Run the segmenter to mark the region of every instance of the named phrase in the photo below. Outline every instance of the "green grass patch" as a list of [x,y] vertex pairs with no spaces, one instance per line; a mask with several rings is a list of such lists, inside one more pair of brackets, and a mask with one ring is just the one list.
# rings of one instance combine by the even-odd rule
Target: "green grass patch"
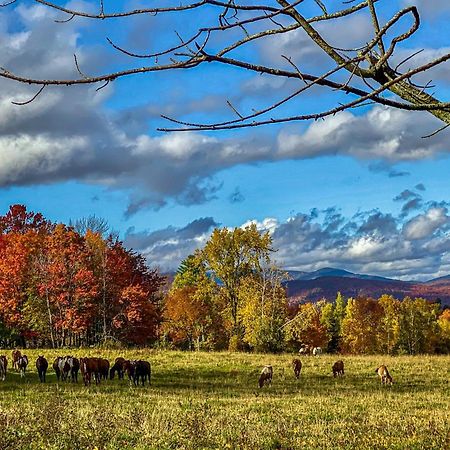
[[[146,350],[126,351],[107,351],[90,349],[83,351],[30,350],[26,352],[31,362],[25,380],[9,368],[7,380],[0,383],[0,450],[13,449],[109,449],[378,449],[449,449],[450,356],[389,357],[385,356],[342,357],[345,363],[345,377],[333,379],[331,367],[337,356],[303,357],[301,380],[295,380],[291,366],[292,355],[272,355],[229,353],[190,353]],[[34,364],[38,354],[45,354],[51,365],[55,357],[68,353],[78,356],[104,356],[112,362],[117,356],[146,359],[152,363],[152,385],[134,388],[128,381],[113,380],[85,387],[80,378],[78,384],[57,382],[54,372],[48,372],[46,385],[39,383]],[[257,383],[260,370],[264,364],[272,364],[274,371],[273,386],[259,389]],[[394,379],[393,386],[382,386],[374,371],[379,364],[387,364]]]

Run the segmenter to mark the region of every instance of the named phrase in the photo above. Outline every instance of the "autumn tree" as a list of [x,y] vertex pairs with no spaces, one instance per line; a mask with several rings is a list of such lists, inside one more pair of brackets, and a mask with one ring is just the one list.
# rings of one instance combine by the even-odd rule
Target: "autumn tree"
[[29,334],[30,331],[23,314],[23,308],[26,303],[29,284],[31,277],[31,264],[32,253],[34,249],[33,242],[29,235],[15,232],[11,232],[6,234],[0,234],[0,317],[5,326],[17,332],[23,337]]
[[[165,32],[154,37],[161,47],[150,53],[140,53],[120,42],[114,42],[108,37],[108,45],[117,52],[117,62],[124,65],[113,72],[96,75],[85,74],[76,57],[74,63],[78,76],[72,79],[55,79],[41,78],[39,74],[15,73],[12,67],[1,68],[0,76],[6,79],[37,86],[37,93],[30,98],[15,103],[22,104],[34,101],[49,86],[66,86],[82,84],[96,84],[100,89],[120,78],[173,70],[195,68],[207,63],[270,76],[277,79],[295,81],[288,93],[280,92],[277,100],[260,108],[241,111],[227,101],[235,116],[222,122],[195,123],[169,118],[177,125],[169,130],[217,130],[322,118],[371,102],[409,111],[427,111],[439,119],[446,127],[450,122],[450,105],[435,95],[435,87],[417,81],[416,77],[446,63],[450,58],[450,54],[446,52],[422,62],[413,58],[421,44],[409,42],[421,27],[420,12],[416,6],[407,6],[392,14],[390,0],[368,0],[344,2],[340,9],[333,0],[295,1],[280,0],[263,2],[206,0],[169,5],[158,1],[139,9],[123,9],[114,2],[85,2],[77,6],[63,6],[58,2],[34,0],[47,8],[61,13],[61,18],[55,26],[67,26],[66,22],[83,18],[101,21],[110,29],[137,16],[154,16],[154,21],[176,19],[189,24],[184,30],[177,30],[177,40],[172,42]],[[295,42],[299,29],[303,32],[307,43],[326,58],[326,69],[318,73],[307,73],[302,66],[303,61],[287,48],[286,54],[280,54],[277,62],[264,63],[258,57],[260,48],[274,46],[278,39]],[[345,25],[345,19],[365,16],[371,24],[369,37],[363,40],[357,39],[342,49],[336,38],[323,31]],[[299,109],[299,98],[313,88],[323,89],[328,95],[328,106],[318,110],[299,111],[291,114],[278,113],[288,102]],[[174,29],[164,21],[160,29]],[[13,5],[22,1],[12,0],[4,5]],[[349,94],[351,98],[343,101],[342,94]]]
[[410,297],[406,297],[401,303],[400,316],[400,326],[399,345],[401,350],[409,354],[416,354],[429,352],[433,352],[439,341],[439,329],[437,321],[438,317],[439,305],[430,302],[422,298],[411,299]]
[[342,341],[341,350],[352,353],[361,353],[365,354],[372,353],[376,353],[378,348],[378,336],[380,323],[383,315],[383,309],[376,299],[360,297],[355,299],[350,298],[347,303],[345,316],[342,323]]
[[193,349],[208,348],[220,348],[224,341],[223,322],[221,314],[221,307],[215,296],[217,289],[215,281],[208,276],[203,262],[198,254],[191,255],[181,262],[171,288],[165,300],[163,315],[163,330],[173,343]]
[[98,290],[97,282],[89,265],[91,255],[87,251],[84,238],[72,229],[67,227],[62,224],[58,224],[52,233],[46,236],[45,246],[42,250],[46,256],[44,262],[40,261],[41,265],[37,274],[35,297],[42,298],[43,308],[47,307],[48,312],[52,317],[51,324],[57,333],[60,346],[67,345],[67,339],[71,339],[74,334],[85,333],[92,323],[95,312],[95,300]]
[[163,284],[164,278],[160,276],[157,270],[148,267],[143,256],[125,248],[120,241],[115,240],[108,243],[107,270],[111,275],[108,285],[107,300],[109,305],[108,310],[107,320],[111,325],[110,332],[111,336],[121,341],[142,345],[156,340],[158,336],[158,330],[161,320],[162,298],[160,294],[160,288]]
[[306,303],[300,304],[296,316],[287,323],[286,328],[288,339],[299,347],[306,345],[313,347],[327,347],[330,337],[327,331],[327,327],[321,322],[322,310],[326,305],[326,301],[322,300],[316,303]]
[[161,308],[159,290],[163,279],[156,271],[149,269],[143,257],[123,247],[121,242],[111,237],[106,240],[99,234],[88,231],[85,236],[79,234],[74,228],[48,222],[41,215],[29,212],[19,204],[10,208],[8,214],[0,218],[1,229],[0,238],[0,322],[10,331],[8,335],[18,334],[22,340],[29,339],[54,347],[68,344],[75,345],[97,343],[108,334],[123,342],[141,344],[157,339]]
[[20,234],[25,234],[29,231],[32,231],[46,233],[52,230],[53,224],[46,220],[41,213],[35,213],[27,210],[25,205],[16,204],[10,206],[9,211],[4,215],[0,217],[0,233],[3,234],[13,233]]
[[445,309],[440,315],[438,319],[438,323],[440,339],[438,348],[441,353],[450,353],[450,309]]
[[383,314],[379,325],[378,340],[378,351],[381,353],[393,354],[396,350],[398,343],[400,332],[400,320],[401,302],[390,295],[382,295],[378,301],[383,310]]
[[269,254],[271,250],[271,238],[268,232],[261,233],[257,230],[256,225],[252,224],[244,228],[237,228],[230,230],[226,228],[220,229],[215,229],[199,256],[204,263],[206,270],[215,278],[219,285],[220,294],[224,300],[226,308],[225,312],[231,319],[230,335],[239,341],[242,336],[243,331],[240,319],[240,311],[241,307],[240,294],[241,284],[246,277],[260,273],[263,265],[270,263]]
[[285,342],[285,334],[284,325],[286,321],[287,313],[287,304],[286,289],[283,283],[288,276],[276,266],[261,267],[261,271],[247,276],[241,283],[239,294],[239,300],[242,306],[240,313],[243,330],[243,341],[253,349],[264,352],[278,352],[283,349]]

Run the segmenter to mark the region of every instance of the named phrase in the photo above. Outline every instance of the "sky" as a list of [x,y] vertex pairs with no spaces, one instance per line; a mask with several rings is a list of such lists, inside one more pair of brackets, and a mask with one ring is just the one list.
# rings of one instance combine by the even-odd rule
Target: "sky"
[[[20,203],[54,221],[63,223],[93,215],[106,219],[126,245],[144,254],[150,264],[164,272],[176,270],[181,260],[205,243],[214,227],[239,227],[253,222],[272,235],[275,261],[286,269],[307,271],[332,266],[353,271],[405,279],[427,279],[450,274],[450,130],[445,130],[432,137],[423,138],[443,125],[429,113],[401,111],[378,105],[355,108],[316,122],[295,122],[238,130],[165,133],[156,128],[172,126],[161,114],[183,120],[207,123],[236,118],[227,101],[243,114],[263,108],[298,88],[297,82],[209,62],[194,69],[154,73],[118,79],[97,92],[98,85],[71,87],[48,87],[32,102],[21,107],[13,104],[31,99],[38,89],[0,78],[0,214],[5,214],[11,204]],[[37,78],[80,78],[73,59],[75,53],[81,72],[91,75],[164,62],[130,58],[107,45],[106,38],[135,53],[151,53],[179,43],[176,31],[185,38],[199,26],[218,22],[212,6],[181,14],[162,14],[99,21],[77,17],[65,23],[55,22],[69,17],[30,0],[21,0],[0,9],[0,66],[14,73]],[[446,0],[380,0],[377,4],[382,24],[404,6],[417,5],[422,26],[412,38],[398,45],[393,59],[399,62],[419,50],[423,50],[403,66],[409,69],[450,51],[450,3]],[[292,70],[284,55],[304,71],[319,75],[333,66],[325,55],[300,29],[255,41],[232,55],[243,60]],[[374,34],[366,11],[330,23],[320,23],[316,29],[336,47],[355,48],[369,41]],[[348,100],[350,96],[316,87],[270,114],[280,117],[322,111]],[[441,101],[450,101],[450,62],[446,63],[413,80],[424,84],[432,80],[434,93]],[[212,38],[204,49],[213,51],[245,35],[241,28]],[[106,13],[140,8],[145,1],[105,1]],[[60,5],[87,11],[98,11],[98,1],[55,2]],[[313,0],[305,0],[299,8],[308,18],[321,13]],[[395,34],[401,34],[412,24],[408,15],[396,25]],[[340,2],[327,2],[338,10]],[[264,26],[278,27],[267,20]]]

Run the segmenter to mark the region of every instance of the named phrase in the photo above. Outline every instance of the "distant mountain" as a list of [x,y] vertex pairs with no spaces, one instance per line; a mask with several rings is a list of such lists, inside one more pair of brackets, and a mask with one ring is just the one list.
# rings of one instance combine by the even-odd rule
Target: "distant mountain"
[[357,274],[341,269],[335,268],[331,268],[327,267],[312,272],[288,271],[291,276],[293,280],[312,280],[323,277],[355,278],[361,279],[376,280],[380,280],[391,281],[391,279],[386,278],[378,276],[361,274]]
[[324,298],[330,300],[334,299],[339,291],[345,297],[369,296],[377,299],[384,294],[392,295],[397,298],[402,299],[407,296],[414,297],[422,297],[432,301],[440,301],[445,305],[450,305],[450,275],[424,282],[404,281],[369,275],[354,274],[345,270],[330,268],[325,268],[314,272],[303,274],[287,282],[288,295],[292,302],[315,301]]
[[450,285],[450,275],[445,275],[447,276],[444,276],[426,281],[425,284],[432,285]]

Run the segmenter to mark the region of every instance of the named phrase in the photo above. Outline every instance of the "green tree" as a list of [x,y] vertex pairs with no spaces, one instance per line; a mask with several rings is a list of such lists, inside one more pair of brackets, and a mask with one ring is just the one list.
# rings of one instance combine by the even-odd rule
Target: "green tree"
[[333,352],[337,350],[337,335],[335,317],[335,306],[331,302],[326,302],[321,309],[321,314],[320,321],[326,329],[329,340],[327,350],[329,352]]
[[195,286],[199,284],[210,280],[207,275],[204,262],[201,260],[201,256],[198,251],[196,254],[191,254],[185,259],[181,262],[179,267],[177,270],[176,275],[172,284],[172,289],[176,289],[181,288],[187,286]]
[[342,322],[345,316],[346,302],[341,293],[342,292],[338,292],[335,301],[334,315],[335,319],[336,329],[340,335],[341,331]]
[[220,288],[220,296],[224,301],[226,308],[225,314],[231,318],[231,327],[229,331],[234,340],[240,341],[244,330],[240,321],[240,295],[241,284],[246,277],[261,272],[263,264],[269,264],[269,254],[271,250],[271,239],[269,233],[261,233],[257,230],[256,225],[252,224],[244,228],[237,228],[230,230],[226,228],[214,230],[211,237],[201,252],[201,258],[205,265],[205,269],[215,278]]

